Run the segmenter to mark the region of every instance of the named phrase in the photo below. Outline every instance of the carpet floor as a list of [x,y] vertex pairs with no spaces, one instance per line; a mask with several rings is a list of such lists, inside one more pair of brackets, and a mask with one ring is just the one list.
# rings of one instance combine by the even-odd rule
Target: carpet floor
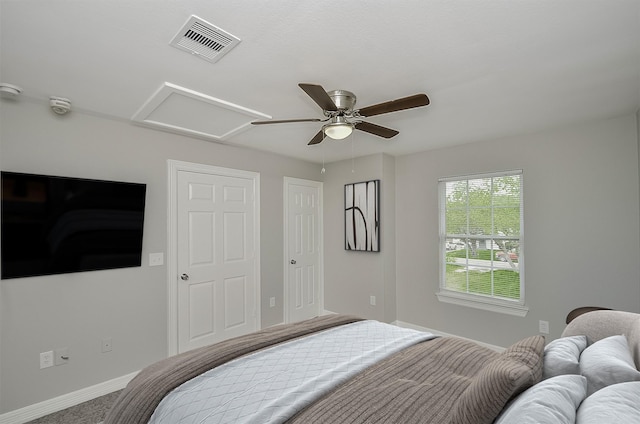
[[121,391],[117,391],[97,398],[49,415],[37,419],[29,422],[28,424],[95,424],[99,423],[105,419],[106,414],[115,401]]

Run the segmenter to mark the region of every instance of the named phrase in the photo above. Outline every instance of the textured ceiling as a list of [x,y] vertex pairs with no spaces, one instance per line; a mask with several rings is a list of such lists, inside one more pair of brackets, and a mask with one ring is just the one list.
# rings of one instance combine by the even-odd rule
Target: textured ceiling
[[[640,106],[640,0],[488,0],[350,1],[252,0],[234,1],[208,0],[28,0],[14,1],[0,0],[0,81],[23,87],[23,101],[41,101],[45,108],[50,95],[70,98],[74,109],[129,121],[165,82],[279,119],[323,117],[320,108],[296,85],[300,82],[321,84],[327,90],[342,89],[354,92],[361,107],[424,92],[433,102],[427,107],[372,117],[367,121],[399,130],[400,134],[389,141],[360,131],[344,141],[327,140],[314,147],[306,144],[320,128],[320,123],[300,123],[250,127],[220,142],[271,151],[316,162],[382,152],[394,155],[533,132],[572,123],[636,112]],[[240,38],[240,44],[214,64],[168,45],[190,16],[194,14]],[[203,104],[202,109],[186,111],[190,116],[180,116],[181,107],[171,109],[170,121],[187,122],[217,113],[211,104]]]

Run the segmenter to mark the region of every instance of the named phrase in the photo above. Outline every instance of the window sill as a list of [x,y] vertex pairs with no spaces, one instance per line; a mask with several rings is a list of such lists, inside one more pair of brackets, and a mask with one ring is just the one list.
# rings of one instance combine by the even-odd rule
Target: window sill
[[442,302],[494,312],[522,317],[526,316],[529,310],[527,306],[516,303],[513,303],[505,301],[504,302],[489,298],[450,291],[441,290],[440,292],[436,293],[439,301]]

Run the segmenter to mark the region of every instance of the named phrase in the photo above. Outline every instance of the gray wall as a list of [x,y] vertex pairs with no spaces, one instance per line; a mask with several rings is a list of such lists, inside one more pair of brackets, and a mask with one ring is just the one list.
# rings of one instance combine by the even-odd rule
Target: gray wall
[[[325,309],[333,312],[357,314],[366,318],[389,322],[394,321],[396,313],[395,290],[395,163],[394,157],[379,154],[327,164],[324,181],[324,221]],[[381,252],[363,252],[345,251],[344,246],[344,184],[380,179]],[[376,306],[370,306],[370,295],[376,296]]]
[[[640,313],[639,226],[638,140],[636,119],[634,115],[585,124],[532,135],[484,142],[399,157],[396,161],[397,312],[400,320],[506,347],[518,339],[538,332],[538,320],[550,321],[550,340],[561,335],[566,315],[573,307],[596,305]],[[435,295],[438,289],[438,212],[437,181],[442,177],[522,168],[524,181],[524,223],[526,304],[531,308],[526,318],[522,318],[440,303]]]
[[[188,138],[135,126],[131,124],[75,112],[63,117],[53,114],[45,102],[39,104],[22,99],[17,102],[3,100],[0,110],[0,166],[2,170],[140,182],[147,184],[147,201],[143,247],[143,267],[52,276],[1,280],[0,301],[0,414],[125,375],[167,355],[167,324],[166,267],[147,267],[148,253],[166,252],[167,158],[260,172],[261,180],[261,285],[262,325],[267,326],[282,322],[283,274],[283,176],[319,180],[319,167],[313,164],[280,156]],[[39,370],[39,353],[59,347],[68,347],[72,358],[68,364]],[[104,336],[113,338],[113,352],[101,354],[101,341]],[[268,298],[277,297],[276,308],[269,308]]]
[[[640,312],[640,194],[638,125],[635,114],[532,135],[483,142],[399,157],[375,155],[325,165],[328,173],[321,177],[318,165],[279,156],[187,138],[75,112],[65,117],[54,116],[46,104],[3,101],[0,110],[0,169],[8,170],[145,182],[148,186],[142,268],[135,268],[1,281],[0,290],[0,414],[130,373],[166,355],[166,267],[147,267],[148,252],[166,252],[166,159],[174,159],[261,172],[261,294],[263,327],[283,321],[282,307],[268,308],[268,297],[282,299],[283,261],[282,253],[283,175],[314,180],[324,178],[325,306],[328,310],[355,314],[388,322],[399,320],[504,346],[538,331],[538,320],[549,320],[552,340],[560,334],[566,313],[574,307],[593,304]],[[435,296],[438,285],[438,228],[437,181],[439,177],[510,169],[523,169],[525,189],[526,296],[530,311],[526,319],[439,303]],[[381,253],[345,252],[344,247],[344,183],[381,179]],[[73,358],[68,365],[38,370],[38,353],[67,345]],[[113,337],[114,351],[106,355],[99,352],[102,337]],[[376,295],[377,306],[369,306],[369,295]]]
[[[393,158],[382,154],[328,164],[324,183],[325,205],[325,306],[329,311],[351,313],[388,322],[398,320],[503,346],[538,332],[538,320],[550,321],[549,341],[560,336],[567,313],[576,306],[595,305],[640,312],[640,222],[638,127],[635,114],[535,134],[429,151]],[[527,316],[523,318],[441,303],[435,297],[438,287],[438,211],[437,182],[440,177],[506,170],[524,169],[524,181],[526,269],[525,273]],[[382,220],[382,253],[345,252],[344,247],[343,184],[380,178],[381,182]],[[369,295],[377,296],[377,307],[369,306]]]

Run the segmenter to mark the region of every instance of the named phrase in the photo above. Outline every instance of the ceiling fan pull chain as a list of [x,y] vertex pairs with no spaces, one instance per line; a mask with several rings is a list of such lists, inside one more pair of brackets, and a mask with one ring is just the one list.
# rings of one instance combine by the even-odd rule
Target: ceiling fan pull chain
[[351,143],[351,152],[352,168],[351,172],[354,173],[355,173],[355,165],[354,152],[355,134],[352,134]]

